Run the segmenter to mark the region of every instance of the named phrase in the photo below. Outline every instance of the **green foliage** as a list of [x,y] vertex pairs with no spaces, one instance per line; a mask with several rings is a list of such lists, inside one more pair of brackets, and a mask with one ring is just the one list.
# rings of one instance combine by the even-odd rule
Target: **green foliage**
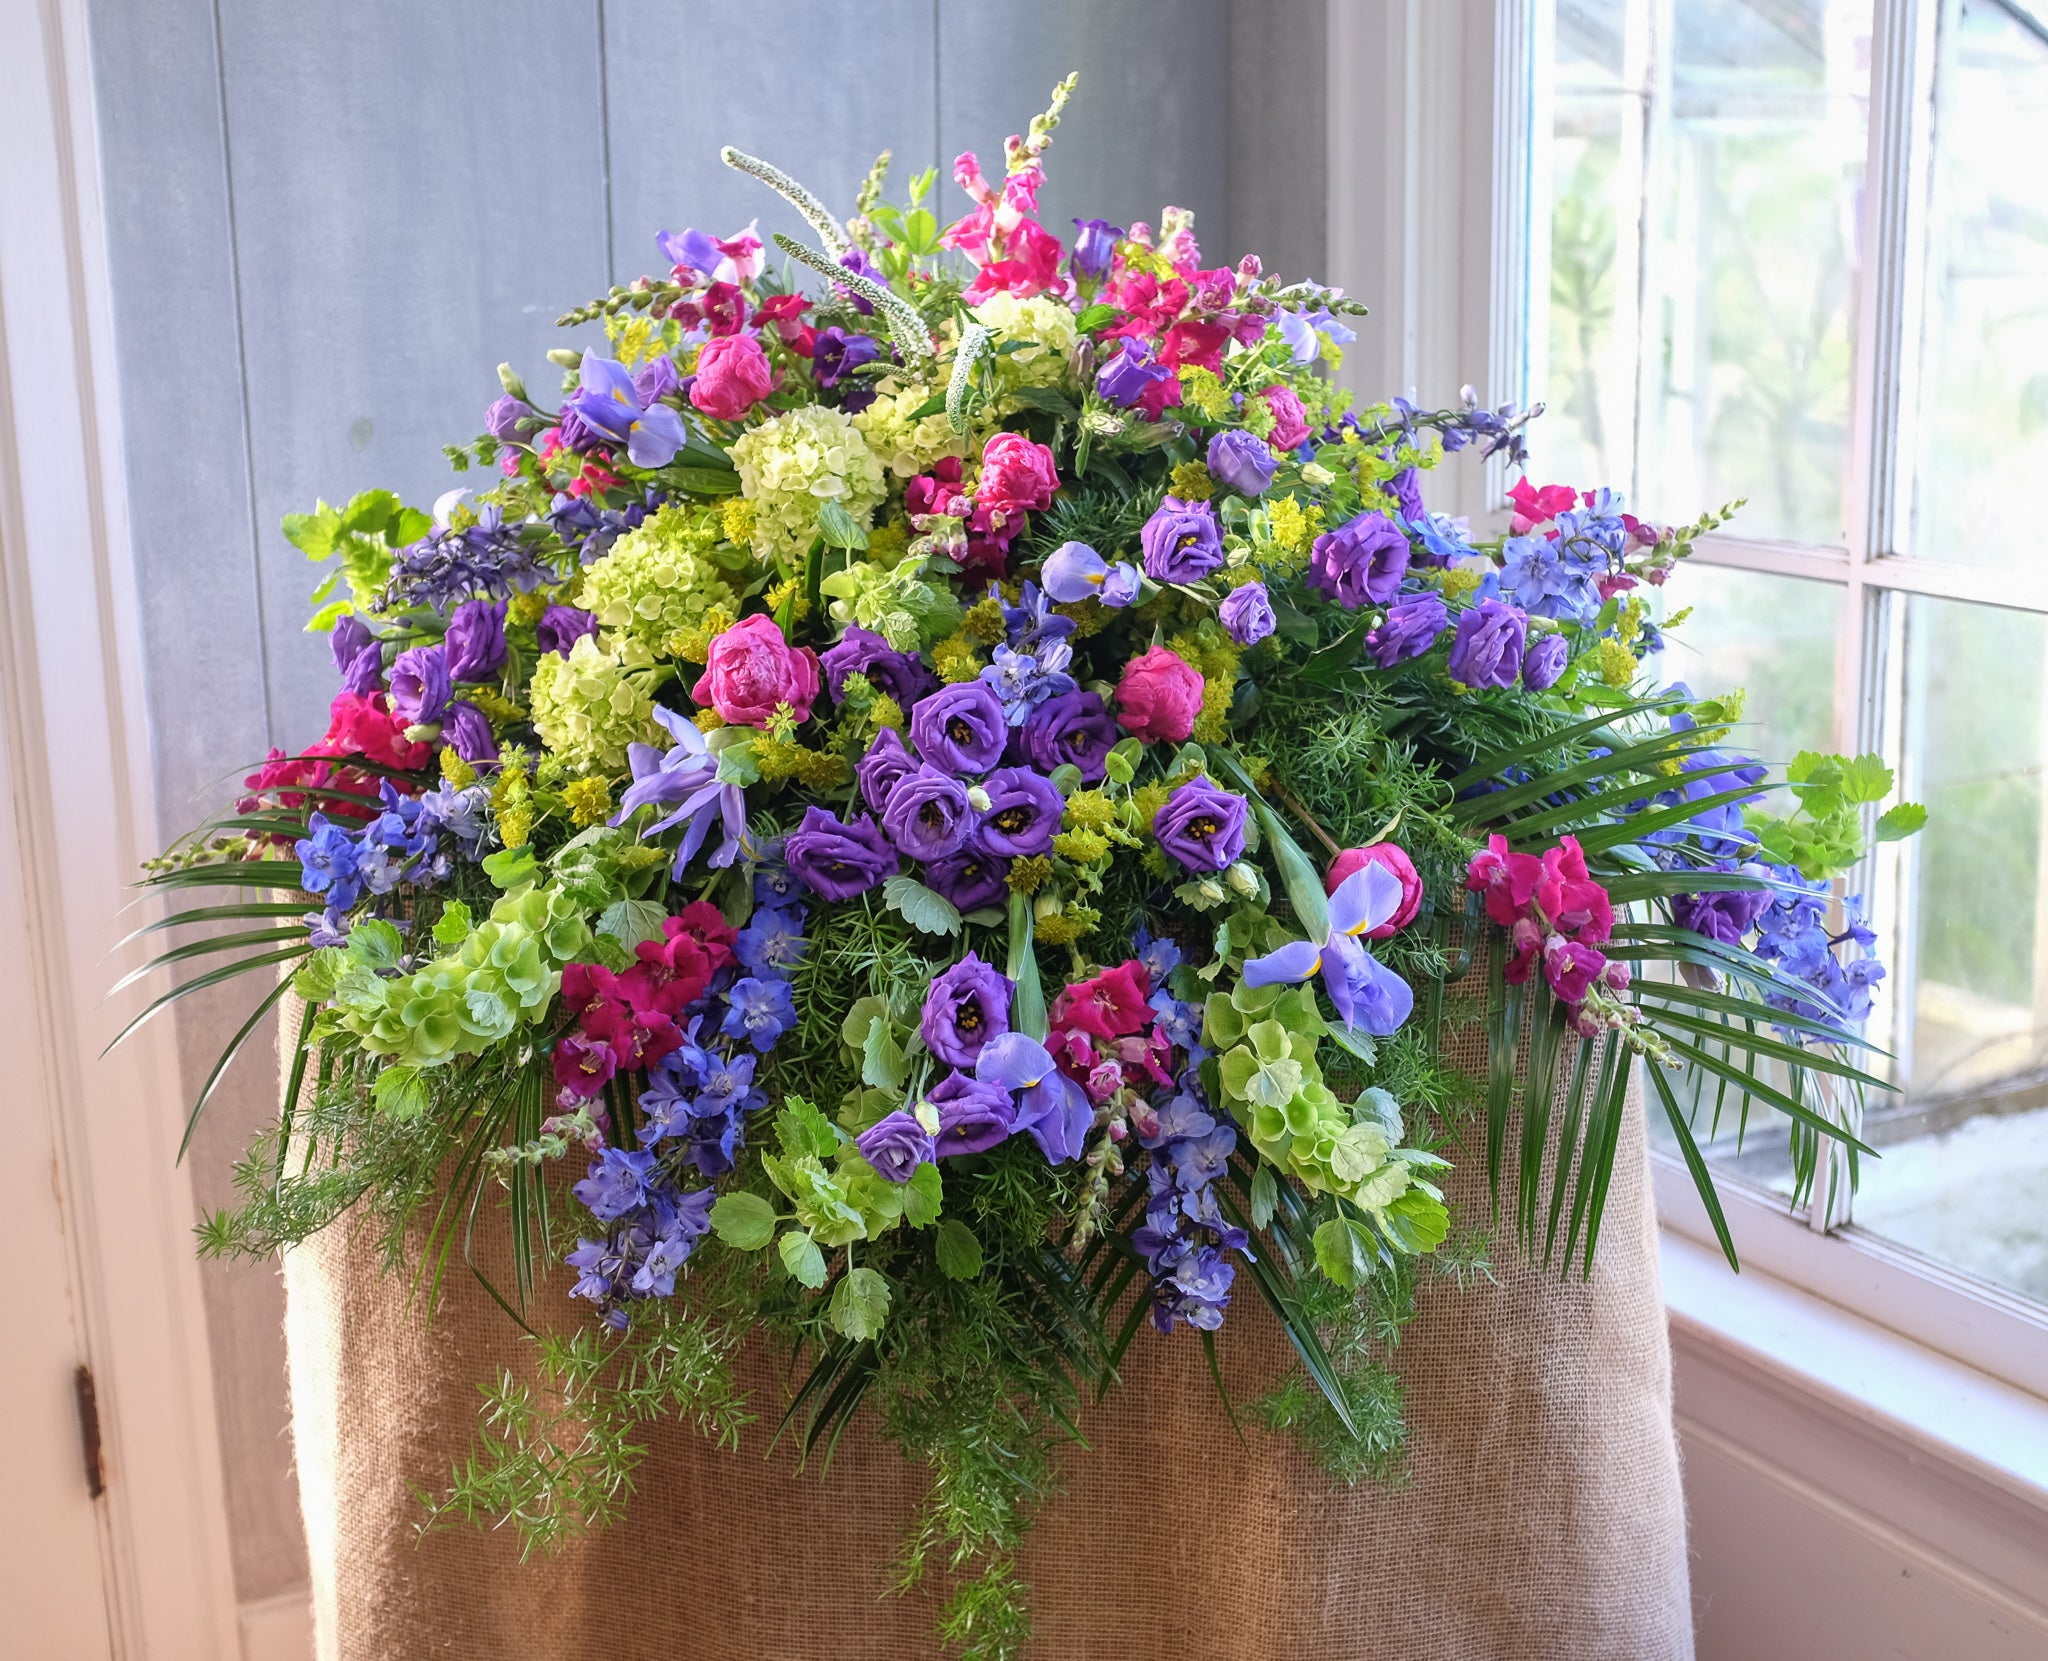
[[[315,562],[338,556],[340,561],[315,589],[311,599],[319,609],[308,626],[309,632],[330,632],[342,616],[370,609],[387,584],[396,550],[425,536],[433,524],[429,515],[407,507],[388,489],[361,492],[338,510],[320,500],[312,513],[285,515],[282,526],[286,539]],[[349,599],[332,599],[342,581],[348,583]]]
[[[1894,774],[1878,755],[1868,754],[1852,758],[1801,751],[1787,768],[1787,783],[1798,804],[1790,815],[1774,815],[1754,806],[1745,811],[1745,825],[1757,839],[1764,856],[1777,863],[1794,865],[1810,879],[1831,877],[1849,869],[1863,853],[1862,808],[1882,801],[1892,788]],[[1926,809],[1918,803],[1900,803],[1877,818],[1874,831],[1878,841],[1899,840],[1916,832],[1926,823]]]

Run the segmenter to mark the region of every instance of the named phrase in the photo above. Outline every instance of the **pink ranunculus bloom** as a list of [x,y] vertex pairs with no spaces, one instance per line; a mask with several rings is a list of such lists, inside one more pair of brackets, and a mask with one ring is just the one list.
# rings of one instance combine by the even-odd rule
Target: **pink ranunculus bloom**
[[1344,850],[1334,860],[1326,879],[1326,892],[1333,894],[1342,881],[1370,862],[1381,865],[1396,877],[1401,887],[1401,901],[1391,916],[1383,923],[1366,931],[1366,939],[1382,939],[1390,937],[1413,921],[1419,911],[1423,895],[1423,884],[1410,858],[1402,848],[1390,841]]
[[1533,897],[1556,929],[1588,946],[1597,946],[1610,938],[1613,922],[1612,904],[1605,888],[1590,877],[1577,837],[1568,835],[1561,838],[1560,845],[1547,851],[1541,858],[1542,874]]
[[1000,432],[991,437],[984,448],[981,471],[975,494],[978,513],[988,515],[993,529],[1012,524],[1018,515],[1048,507],[1059,484],[1052,450],[1017,433]]
[[701,348],[689,401],[705,414],[723,421],[739,421],[772,390],[772,371],[759,341],[749,334],[737,334],[713,337]]
[[1291,388],[1277,384],[1266,388],[1260,394],[1274,417],[1275,424],[1268,443],[1276,450],[1294,450],[1311,436],[1303,406]]
[[1498,925],[1510,928],[1525,917],[1545,874],[1542,860],[1532,855],[1510,852],[1504,836],[1497,833],[1490,837],[1488,847],[1475,853],[1469,863],[1465,887],[1470,891],[1484,893],[1488,916]]
[[1183,742],[1189,737],[1201,706],[1204,684],[1201,674],[1165,646],[1154,646],[1126,664],[1116,692],[1117,722],[1125,731],[1147,742]]
[[817,655],[809,648],[792,648],[771,616],[757,612],[712,639],[707,666],[690,693],[699,706],[709,705],[729,724],[765,727],[779,705],[789,704],[798,723],[807,720],[821,685]]

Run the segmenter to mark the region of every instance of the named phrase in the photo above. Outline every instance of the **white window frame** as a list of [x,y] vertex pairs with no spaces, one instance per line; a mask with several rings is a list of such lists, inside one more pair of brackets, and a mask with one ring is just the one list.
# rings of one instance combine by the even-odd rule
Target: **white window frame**
[[[1366,397],[1395,391],[1440,404],[1471,380],[1490,403],[1530,401],[1530,274],[1547,263],[1547,218],[1539,210],[1555,0],[1435,5],[1428,0],[1335,0],[1329,11],[1329,271],[1376,311],[1347,357],[1345,381]],[[1885,749],[1899,717],[1897,677],[1881,675],[1904,615],[1894,596],[1922,595],[2048,613],[2048,572],[1969,567],[1907,555],[1924,267],[1920,257],[1929,187],[1937,24],[1945,0],[1876,0],[1859,329],[1846,547],[1824,548],[1722,533],[1701,539],[1697,563],[1832,583],[1842,590],[1835,695],[1835,744],[1847,753]],[[1717,1171],[1716,1181],[1743,1262],[1992,1377],[2048,1400],[2048,1309],[1858,1228],[1847,1217],[1843,1160],[1826,1161],[1812,1205],[1794,1214],[1783,1199]],[[1714,1234],[1682,1163],[1652,1154],[1660,1220],[1671,1235],[1712,1245]],[[1897,938],[1905,939],[1907,884],[1895,849],[1858,876]],[[1501,476],[1460,469],[1451,506],[1483,520],[1501,510]],[[1879,1001],[1880,1023],[1911,995],[1909,966],[1899,965]]]

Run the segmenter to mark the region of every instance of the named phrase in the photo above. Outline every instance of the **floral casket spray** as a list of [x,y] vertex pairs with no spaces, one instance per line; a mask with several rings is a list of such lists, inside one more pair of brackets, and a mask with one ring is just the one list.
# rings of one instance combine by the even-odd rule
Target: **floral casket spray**
[[[552,401],[514,373],[453,466],[486,476],[421,512],[378,490],[286,520],[286,536],[328,569],[314,597],[342,681],[322,740],[265,761],[236,809],[172,850],[149,883],[233,895],[178,920],[246,922],[159,961],[233,953],[182,991],[250,970],[281,974],[221,1065],[283,1004],[283,1111],[239,1171],[246,1203],[204,1226],[208,1251],[287,1252],[297,1430],[324,1653],[799,1654],[1022,1654],[1032,1625],[1058,1654],[1690,1653],[1668,1378],[1644,1194],[1640,1075],[1719,1218],[1691,1124],[1700,1101],[1787,1114],[1803,1176],[1850,1131],[1858,1027],[1881,969],[1832,886],[1874,834],[1915,828],[1874,762],[1800,757],[1788,814],[1763,766],[1726,748],[1738,705],[1644,679],[1661,634],[1651,601],[1701,529],[1652,526],[1608,493],[1517,483],[1499,535],[1429,509],[1426,473],[1457,450],[1525,460],[1524,414],[1353,403],[1327,378],[1360,308],[1335,290],[1201,259],[1188,214],[1055,236],[1035,204],[1065,85],[990,180],[970,153],[953,167],[968,211],[942,227],[929,172],[891,204],[880,159],[844,224],[774,168],[725,153],[801,209],[817,241],[662,232],[666,268],[577,311]],[[818,1484],[730,1451],[781,1443],[826,1473]]]

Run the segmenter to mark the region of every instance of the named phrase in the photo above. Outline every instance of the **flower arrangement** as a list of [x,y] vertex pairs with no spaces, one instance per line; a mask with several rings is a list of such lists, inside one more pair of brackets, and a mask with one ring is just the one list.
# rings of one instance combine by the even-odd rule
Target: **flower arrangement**
[[[861,1402],[934,1480],[906,1574],[943,1552],[957,1577],[945,1630],[974,1654],[1011,1653],[1027,1620],[1011,1554],[1079,1402],[1138,1340],[1213,1345],[1249,1292],[1284,1326],[1302,1367],[1259,1407],[1349,1477],[1398,1469],[1403,1427],[1387,1350],[1422,1277],[1484,1268],[1489,1218],[1451,1216],[1439,1181],[1453,1154],[1516,1170],[1520,1243],[1590,1265],[1626,1086],[1637,1058],[1712,1206],[1690,1107],[1703,1086],[1791,1117],[1803,1170],[1848,1131],[1839,1093],[1878,1083],[1850,1060],[1880,967],[1831,887],[1864,844],[1917,826],[1872,758],[1800,757],[1780,816],[1765,768],[1724,748],[1739,704],[1643,684],[1660,631],[1648,601],[1704,528],[1650,525],[1609,492],[1515,484],[1507,528],[1490,536],[1426,506],[1425,475],[1458,450],[1525,460],[1521,411],[1352,404],[1328,377],[1360,308],[1338,291],[1202,261],[1188,214],[1168,207],[1157,227],[1078,220],[1070,244],[1038,221],[1036,196],[1069,81],[988,179],[971,153],[953,168],[968,211],[942,227],[927,172],[893,205],[880,159],[845,224],[768,165],[725,153],[803,210],[821,246],[775,239],[808,288],[777,277],[756,234],[662,233],[666,269],[564,317],[604,339],[561,352],[554,408],[507,366],[481,436],[448,457],[490,477],[419,512],[382,491],[286,520],[287,538],[329,569],[314,598],[342,683],[320,742],[264,761],[236,810],[171,851],[149,883],[239,897],[170,919],[249,922],[158,961],[233,954],[179,992],[246,971],[284,972],[207,1083],[289,994],[285,1109],[240,1171],[246,1204],[206,1224],[207,1250],[269,1252],[356,1211],[432,1277],[483,1228],[510,1238],[518,1309],[551,1263],[572,1272],[588,1325],[539,1338],[548,1395],[491,1385],[480,1448],[438,1504],[440,1517],[509,1519],[540,1544],[619,1513],[648,1418],[685,1417],[726,1438],[747,1418],[727,1363],[747,1334],[771,1332],[809,1358],[783,1425],[822,1452]],[[1485,1078],[1462,1076],[1444,1039],[1478,1023],[1492,1050]],[[1559,1080],[1564,1148],[1545,1166]]]

